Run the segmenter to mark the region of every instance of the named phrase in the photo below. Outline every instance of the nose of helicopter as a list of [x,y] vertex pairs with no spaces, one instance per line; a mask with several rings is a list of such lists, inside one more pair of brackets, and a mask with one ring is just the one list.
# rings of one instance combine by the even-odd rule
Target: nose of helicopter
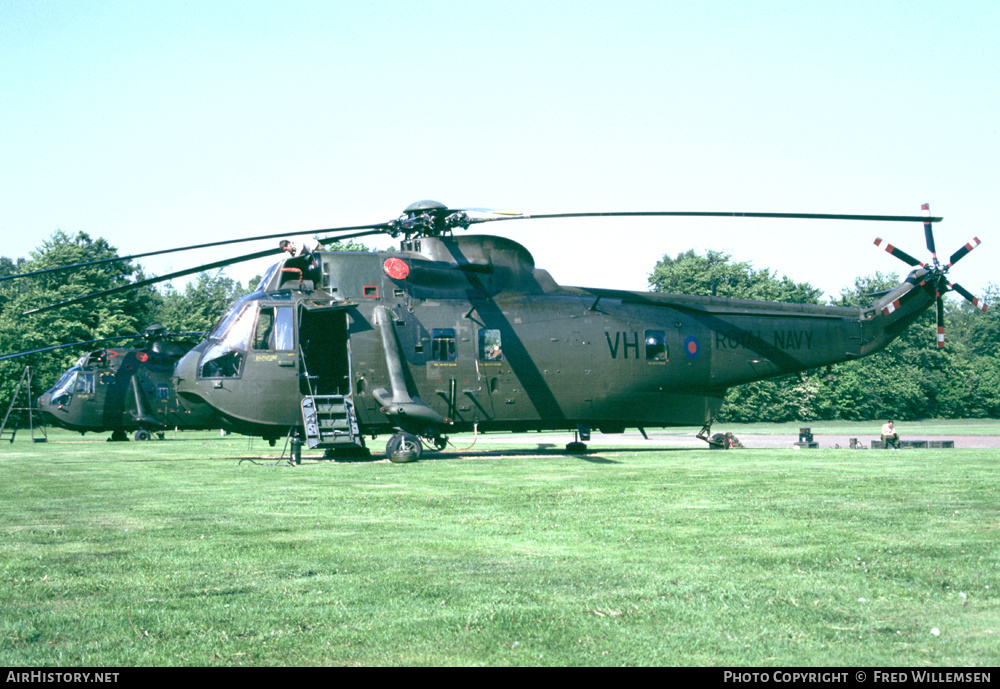
[[202,400],[197,391],[197,364],[206,343],[202,343],[192,349],[179,360],[175,367],[173,378],[176,386],[177,394],[187,399]]
[[[67,420],[66,415],[68,411],[64,405],[60,404],[54,408],[52,405],[53,389],[49,389],[35,400],[35,407],[45,422],[58,426],[64,426]],[[63,412],[60,416],[54,413],[57,409]]]

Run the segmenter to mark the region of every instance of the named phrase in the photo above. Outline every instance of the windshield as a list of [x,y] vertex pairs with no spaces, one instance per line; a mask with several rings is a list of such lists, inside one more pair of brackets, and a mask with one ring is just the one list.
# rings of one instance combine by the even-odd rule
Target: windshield
[[242,297],[234,303],[209,334],[207,339],[212,340],[222,339],[225,335],[232,327],[234,323],[241,315],[249,303],[261,298],[262,295],[258,293],[251,293]]
[[202,357],[200,372],[202,377],[234,377],[240,375],[243,358],[249,346],[257,310],[257,297],[249,298],[249,294],[235,304],[209,336],[210,344]]
[[63,374],[52,389],[50,400],[50,404],[56,404],[65,403],[69,398],[74,388],[80,368],[74,366]]

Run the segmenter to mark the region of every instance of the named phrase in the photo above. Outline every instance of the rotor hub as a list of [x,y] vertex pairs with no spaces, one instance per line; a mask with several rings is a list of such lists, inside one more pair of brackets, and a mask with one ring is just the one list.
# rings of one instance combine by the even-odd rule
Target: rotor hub
[[399,218],[388,223],[388,232],[392,237],[404,236],[408,240],[415,237],[434,237],[450,234],[456,229],[467,229],[472,222],[467,213],[460,210],[452,210],[439,202],[431,200],[423,200],[411,204],[405,208]]

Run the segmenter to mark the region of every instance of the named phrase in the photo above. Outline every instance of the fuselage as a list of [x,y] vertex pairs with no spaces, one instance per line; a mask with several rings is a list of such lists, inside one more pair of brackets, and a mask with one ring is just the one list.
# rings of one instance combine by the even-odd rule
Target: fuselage
[[[795,304],[559,286],[545,270],[537,269],[528,250],[513,241],[489,235],[418,239],[404,243],[400,252],[320,252],[307,259],[287,259],[267,274],[259,290],[236,303],[211,334],[180,361],[175,372],[178,393],[192,405],[214,408],[227,426],[241,433],[277,438],[304,424],[300,402],[305,395],[336,394],[351,398],[362,434],[378,435],[400,428],[424,435],[462,431],[572,429],[582,425],[614,433],[629,427],[699,426],[710,424],[730,386],[857,358],[883,347],[934,300],[931,294],[907,300],[906,308],[884,315],[878,303],[869,309]],[[884,300],[917,288],[906,282]]]
[[177,427],[192,429],[219,427],[210,408],[194,409],[178,397],[172,379],[175,364],[188,349],[167,343],[157,343],[147,348],[112,348],[97,350],[81,357],[77,363],[63,374],[55,385],[38,398],[37,408],[51,424],[83,433],[112,431],[117,434],[142,429],[151,431]]

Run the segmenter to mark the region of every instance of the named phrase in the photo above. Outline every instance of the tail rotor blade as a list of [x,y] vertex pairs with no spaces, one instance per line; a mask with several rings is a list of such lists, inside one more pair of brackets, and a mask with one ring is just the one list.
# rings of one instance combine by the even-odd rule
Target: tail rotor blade
[[944,348],[944,313],[943,300],[940,291],[938,291],[936,304],[937,308],[937,315],[936,319],[937,323],[937,346],[939,349]]
[[948,267],[949,267],[955,264],[955,263],[981,244],[981,242],[978,237],[975,237],[950,256]]
[[924,223],[925,240],[928,251],[931,253],[933,262],[936,266],[938,262],[933,234],[933,226],[929,219],[930,217],[929,204],[924,203],[921,207],[923,215],[926,219]]
[[949,287],[960,294],[978,309],[985,313],[988,309],[988,305],[977,298],[960,285],[956,283],[950,283]]
[[907,253],[885,241],[880,237],[875,240],[874,244],[882,248],[888,253],[901,260],[911,266],[915,267],[920,266],[922,267],[926,265],[919,261]]

